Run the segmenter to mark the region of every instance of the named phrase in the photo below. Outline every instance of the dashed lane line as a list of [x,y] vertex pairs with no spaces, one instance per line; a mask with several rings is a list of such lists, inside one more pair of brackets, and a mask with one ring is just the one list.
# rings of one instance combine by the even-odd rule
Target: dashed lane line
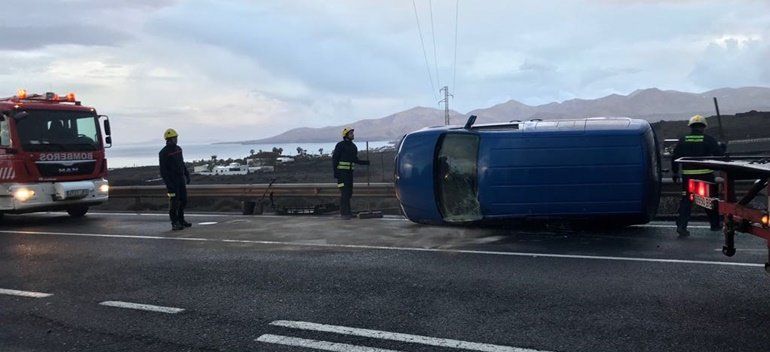
[[9,289],[0,289],[0,294],[24,297],[35,298],[43,298],[52,296],[54,294],[45,293],[30,291],[25,291]]
[[657,263],[707,265],[746,267],[764,267],[764,264],[733,262],[674,259],[631,257],[563,254],[547,253],[509,252],[478,250],[429,248],[362,245],[318,243],[277,241],[220,239],[188,237],[173,237],[129,235],[76,233],[31,231],[15,231],[1,230],[0,234],[19,235],[17,234],[39,235],[85,237],[135,239],[148,240],[187,241],[222,243],[237,243],[302,247],[316,247],[350,249],[379,250],[414,252],[447,253],[458,254],[487,255],[540,258],[578,259]]
[[184,309],[182,308],[169,307],[153,305],[118,301],[105,301],[98,304],[100,305],[112,307],[131,309],[163,313],[170,314],[176,314],[184,311]]
[[399,352],[395,350],[384,349],[333,342],[282,336],[278,335],[264,334],[255,340],[259,342],[282,345],[307,348],[326,351],[343,352]]
[[426,345],[445,348],[451,348],[487,352],[546,352],[544,351],[516,347],[464,341],[452,339],[440,338],[401,333],[333,325],[321,324],[308,322],[279,320],[269,324],[287,328],[339,334],[401,342]]

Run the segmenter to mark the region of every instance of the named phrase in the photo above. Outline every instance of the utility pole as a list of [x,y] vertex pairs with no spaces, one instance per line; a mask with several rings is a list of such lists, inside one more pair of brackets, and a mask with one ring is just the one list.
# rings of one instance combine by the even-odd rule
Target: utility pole
[[445,119],[445,125],[449,125],[450,123],[449,110],[449,96],[454,97],[453,95],[449,93],[448,86],[444,86],[439,91],[444,93],[444,99],[438,102],[440,103],[438,104],[444,103]]

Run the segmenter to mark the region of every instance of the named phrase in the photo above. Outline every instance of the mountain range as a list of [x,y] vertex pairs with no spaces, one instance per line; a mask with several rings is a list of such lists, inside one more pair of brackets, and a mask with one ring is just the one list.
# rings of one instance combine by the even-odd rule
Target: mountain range
[[[754,110],[770,110],[770,88],[762,87],[745,87],[741,88],[723,88],[700,93],[691,93],[653,88],[637,90],[627,95],[612,94],[598,99],[576,99],[533,106],[513,100],[486,108],[474,110],[466,114],[450,111],[451,124],[464,124],[467,115],[478,115],[477,123],[507,122],[512,120],[553,119],[620,116],[645,119],[651,122],[666,120],[684,120],[695,114],[701,114],[707,116],[714,114],[713,97],[718,98],[721,114],[732,114]],[[416,107],[411,109],[380,118],[360,120],[343,125],[318,128],[296,128],[272,137],[258,140],[234,142],[232,143],[249,144],[310,142],[330,142],[338,140],[341,129],[346,126],[351,126],[356,129],[356,139],[363,141],[397,140],[405,134],[426,127],[444,124],[444,110],[424,107]]]

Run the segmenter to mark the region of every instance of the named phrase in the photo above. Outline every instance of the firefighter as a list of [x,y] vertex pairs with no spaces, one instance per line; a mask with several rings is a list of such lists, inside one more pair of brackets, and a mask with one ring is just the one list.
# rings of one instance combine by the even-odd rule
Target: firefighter
[[343,140],[337,143],[332,154],[334,176],[337,181],[337,185],[341,192],[340,209],[341,219],[348,220],[352,217],[350,201],[353,191],[353,173],[355,164],[365,165],[369,165],[369,161],[365,160],[359,160],[357,146],[353,143],[354,135],[354,129],[347,127],[342,130]]
[[159,163],[161,176],[166,186],[170,204],[169,213],[173,231],[181,230],[192,225],[184,219],[184,212],[187,202],[187,194],[186,185],[190,183],[190,175],[185,165],[183,158],[182,149],[177,145],[178,135],[174,129],[168,128],[163,135],[166,141],[166,146],[159,152]]
[[[679,172],[679,164],[674,161],[681,157],[694,157],[719,156],[723,154],[723,150],[719,145],[715,138],[704,134],[707,124],[706,119],[700,115],[696,115],[689,119],[688,125],[691,130],[690,134],[680,138],[672,154],[672,179],[674,183],[678,183],[680,179]],[[690,179],[696,179],[714,183],[715,179],[713,170],[707,169],[700,169],[695,167],[684,165],[681,170],[682,192],[682,196],[678,210],[677,231],[680,237],[686,237],[690,234],[687,228],[688,222],[691,214],[692,202],[687,191],[688,187],[688,183]],[[706,209],[712,231],[717,231],[721,229],[718,211]]]

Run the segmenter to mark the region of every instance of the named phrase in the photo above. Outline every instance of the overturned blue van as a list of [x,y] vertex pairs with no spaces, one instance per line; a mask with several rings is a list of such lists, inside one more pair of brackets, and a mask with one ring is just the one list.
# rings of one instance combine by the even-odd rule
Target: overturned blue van
[[399,144],[396,159],[395,187],[403,212],[411,221],[427,224],[471,224],[504,220],[557,220],[600,221],[608,224],[627,225],[646,223],[654,216],[659,202],[661,178],[660,157],[654,132],[648,121],[628,118],[595,118],[474,125],[475,115],[471,117],[465,126],[444,126],[424,129],[406,135]]

